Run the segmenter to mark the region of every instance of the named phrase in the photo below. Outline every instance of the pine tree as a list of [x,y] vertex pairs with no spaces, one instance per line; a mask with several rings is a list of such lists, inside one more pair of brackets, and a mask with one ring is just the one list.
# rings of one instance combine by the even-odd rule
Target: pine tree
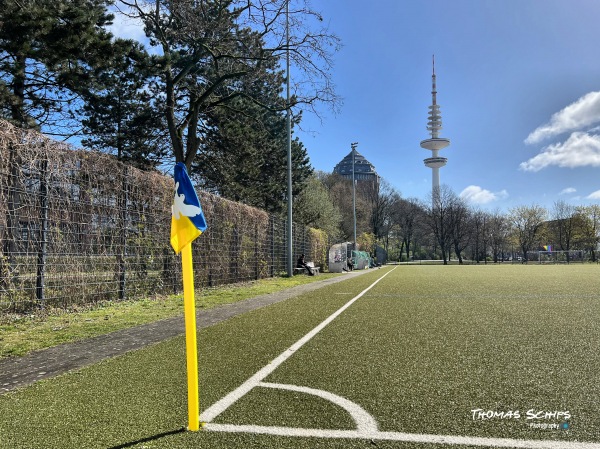
[[42,128],[48,133],[63,135],[70,133],[76,125],[74,109],[79,99],[79,94],[90,86],[90,68],[100,64],[111,51],[111,35],[103,27],[111,22],[112,17],[106,10],[107,0],[14,0],[1,2],[0,14],[0,115],[21,127]]
[[[244,99],[240,98],[232,102],[229,108],[217,108],[207,115],[205,137],[193,169],[198,179],[199,184],[228,198],[261,208],[270,212],[282,212],[285,208],[287,193],[287,142],[286,119],[284,113],[271,111],[260,107]],[[306,150],[297,138],[292,141],[293,196],[299,194],[312,172]]]
[[106,66],[98,68],[94,73],[95,83],[94,88],[84,96],[86,101],[81,110],[83,117],[82,124],[86,136],[82,141],[84,146],[116,155],[118,159],[128,161],[137,166],[145,168],[159,165],[170,152],[166,132],[166,126],[163,116],[155,105],[155,100],[149,89],[152,80],[151,59],[142,46],[132,41],[115,40],[115,56]]

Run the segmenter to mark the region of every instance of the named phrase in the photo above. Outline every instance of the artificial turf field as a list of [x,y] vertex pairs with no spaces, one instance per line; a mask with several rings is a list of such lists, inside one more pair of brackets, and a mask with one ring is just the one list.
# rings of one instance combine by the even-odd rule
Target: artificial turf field
[[[600,269],[599,265],[489,266],[406,266],[388,267],[234,318],[198,332],[202,418],[209,422],[202,431],[194,433],[181,430],[187,423],[184,338],[178,338],[0,396],[0,448],[373,448],[505,447],[600,448]],[[331,321],[318,332],[310,332],[329,317]]]

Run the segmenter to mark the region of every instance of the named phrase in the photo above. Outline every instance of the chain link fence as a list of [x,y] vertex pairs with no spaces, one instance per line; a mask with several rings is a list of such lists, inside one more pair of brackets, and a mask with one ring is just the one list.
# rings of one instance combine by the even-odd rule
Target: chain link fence
[[[174,186],[171,178],[157,172],[145,172],[124,164],[105,154],[74,149],[67,145],[55,142],[36,132],[17,129],[4,120],[0,123],[0,313],[20,313],[43,307],[67,308],[105,300],[127,299],[180,292],[182,287],[180,257],[175,255],[169,243],[170,225]],[[261,210],[200,191],[199,196],[209,227],[193,244],[195,287],[209,287],[281,275],[286,269],[286,222]],[[301,252],[326,269],[327,235],[321,231],[294,226],[293,245],[296,259]]]

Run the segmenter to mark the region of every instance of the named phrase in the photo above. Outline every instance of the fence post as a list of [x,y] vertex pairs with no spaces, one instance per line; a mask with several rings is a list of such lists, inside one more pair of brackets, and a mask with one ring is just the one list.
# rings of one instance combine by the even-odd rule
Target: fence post
[[120,206],[120,220],[121,228],[120,243],[117,256],[119,276],[118,298],[121,300],[125,299],[126,295],[126,265],[125,261],[127,254],[127,228],[128,194],[128,169],[126,165],[123,165],[123,171],[122,188]]
[[231,264],[231,268],[230,272],[232,276],[233,282],[239,282],[239,270],[240,254],[239,247],[240,249],[239,238],[239,234],[238,223],[235,223],[232,232],[232,247],[231,251],[232,257]]
[[260,277],[260,265],[262,261],[262,256],[261,258],[259,253],[259,249],[258,234],[259,236],[258,227],[258,223],[255,223],[254,230],[254,239],[255,245],[254,250],[255,256],[254,254],[255,274],[255,280],[258,280]]
[[276,239],[275,232],[275,218],[271,216],[269,216],[269,218],[271,222],[271,271],[271,277],[275,277],[275,243]]
[[212,264],[210,258],[213,253],[212,252],[211,237],[213,230],[209,228],[208,233],[205,238],[206,244],[206,249],[207,247],[205,259],[208,273],[207,278],[207,283],[209,287],[213,287],[214,284],[213,279],[213,267],[215,260]]
[[[302,228],[303,230],[303,234],[302,232],[303,238],[303,245],[305,249],[304,253],[308,255],[310,255],[311,252],[311,247],[310,242],[308,239],[308,234],[307,229],[304,225]],[[308,257],[311,257],[312,260],[312,257],[310,256]]]
[[45,270],[47,254],[48,214],[48,159],[46,158],[41,161],[39,198],[40,202],[40,236],[37,260],[36,287],[36,298],[40,303],[42,310],[45,305]]

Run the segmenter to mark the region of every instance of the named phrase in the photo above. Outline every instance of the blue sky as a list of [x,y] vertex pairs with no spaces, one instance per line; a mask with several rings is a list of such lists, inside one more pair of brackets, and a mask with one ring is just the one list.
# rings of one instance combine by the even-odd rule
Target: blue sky
[[[305,114],[299,136],[306,146],[314,169],[329,172],[349,152],[351,142],[359,142],[358,151],[374,164],[379,174],[406,197],[427,198],[431,190],[431,172],[422,162],[431,153],[419,147],[420,141],[429,137],[425,128],[431,97],[431,58],[435,53],[438,97],[444,126],[440,136],[451,139],[451,145],[439,153],[449,161],[440,171],[441,181],[476,206],[489,210],[536,204],[551,208],[555,201],[564,200],[576,205],[600,203],[600,55],[597,49],[600,38],[600,0],[362,0],[312,0],[313,7],[321,12],[331,31],[340,36],[343,47],[334,57],[333,83],[344,102],[337,116],[323,108],[321,118]],[[141,28],[113,29],[116,34],[143,39]]]
[[551,208],[555,201],[564,200],[577,205],[600,203],[600,58],[596,45],[600,40],[600,2],[593,0],[376,0],[367,3],[357,0],[324,0],[313,3],[343,42],[343,48],[335,56],[334,83],[345,102],[337,116],[324,111],[322,120],[306,115],[302,124],[306,131],[299,134],[307,147],[312,164],[317,170],[330,171],[349,152],[351,142],[359,142],[358,151],[374,164],[379,174],[406,197],[426,198],[431,190],[431,171],[422,162],[430,153],[419,146],[420,141],[429,137],[425,129],[431,96],[431,58],[435,53],[438,97],[444,125],[441,136],[451,139],[451,145],[439,154],[448,158],[448,164],[440,170],[441,182],[483,209],[506,209],[518,205],[538,204]]

